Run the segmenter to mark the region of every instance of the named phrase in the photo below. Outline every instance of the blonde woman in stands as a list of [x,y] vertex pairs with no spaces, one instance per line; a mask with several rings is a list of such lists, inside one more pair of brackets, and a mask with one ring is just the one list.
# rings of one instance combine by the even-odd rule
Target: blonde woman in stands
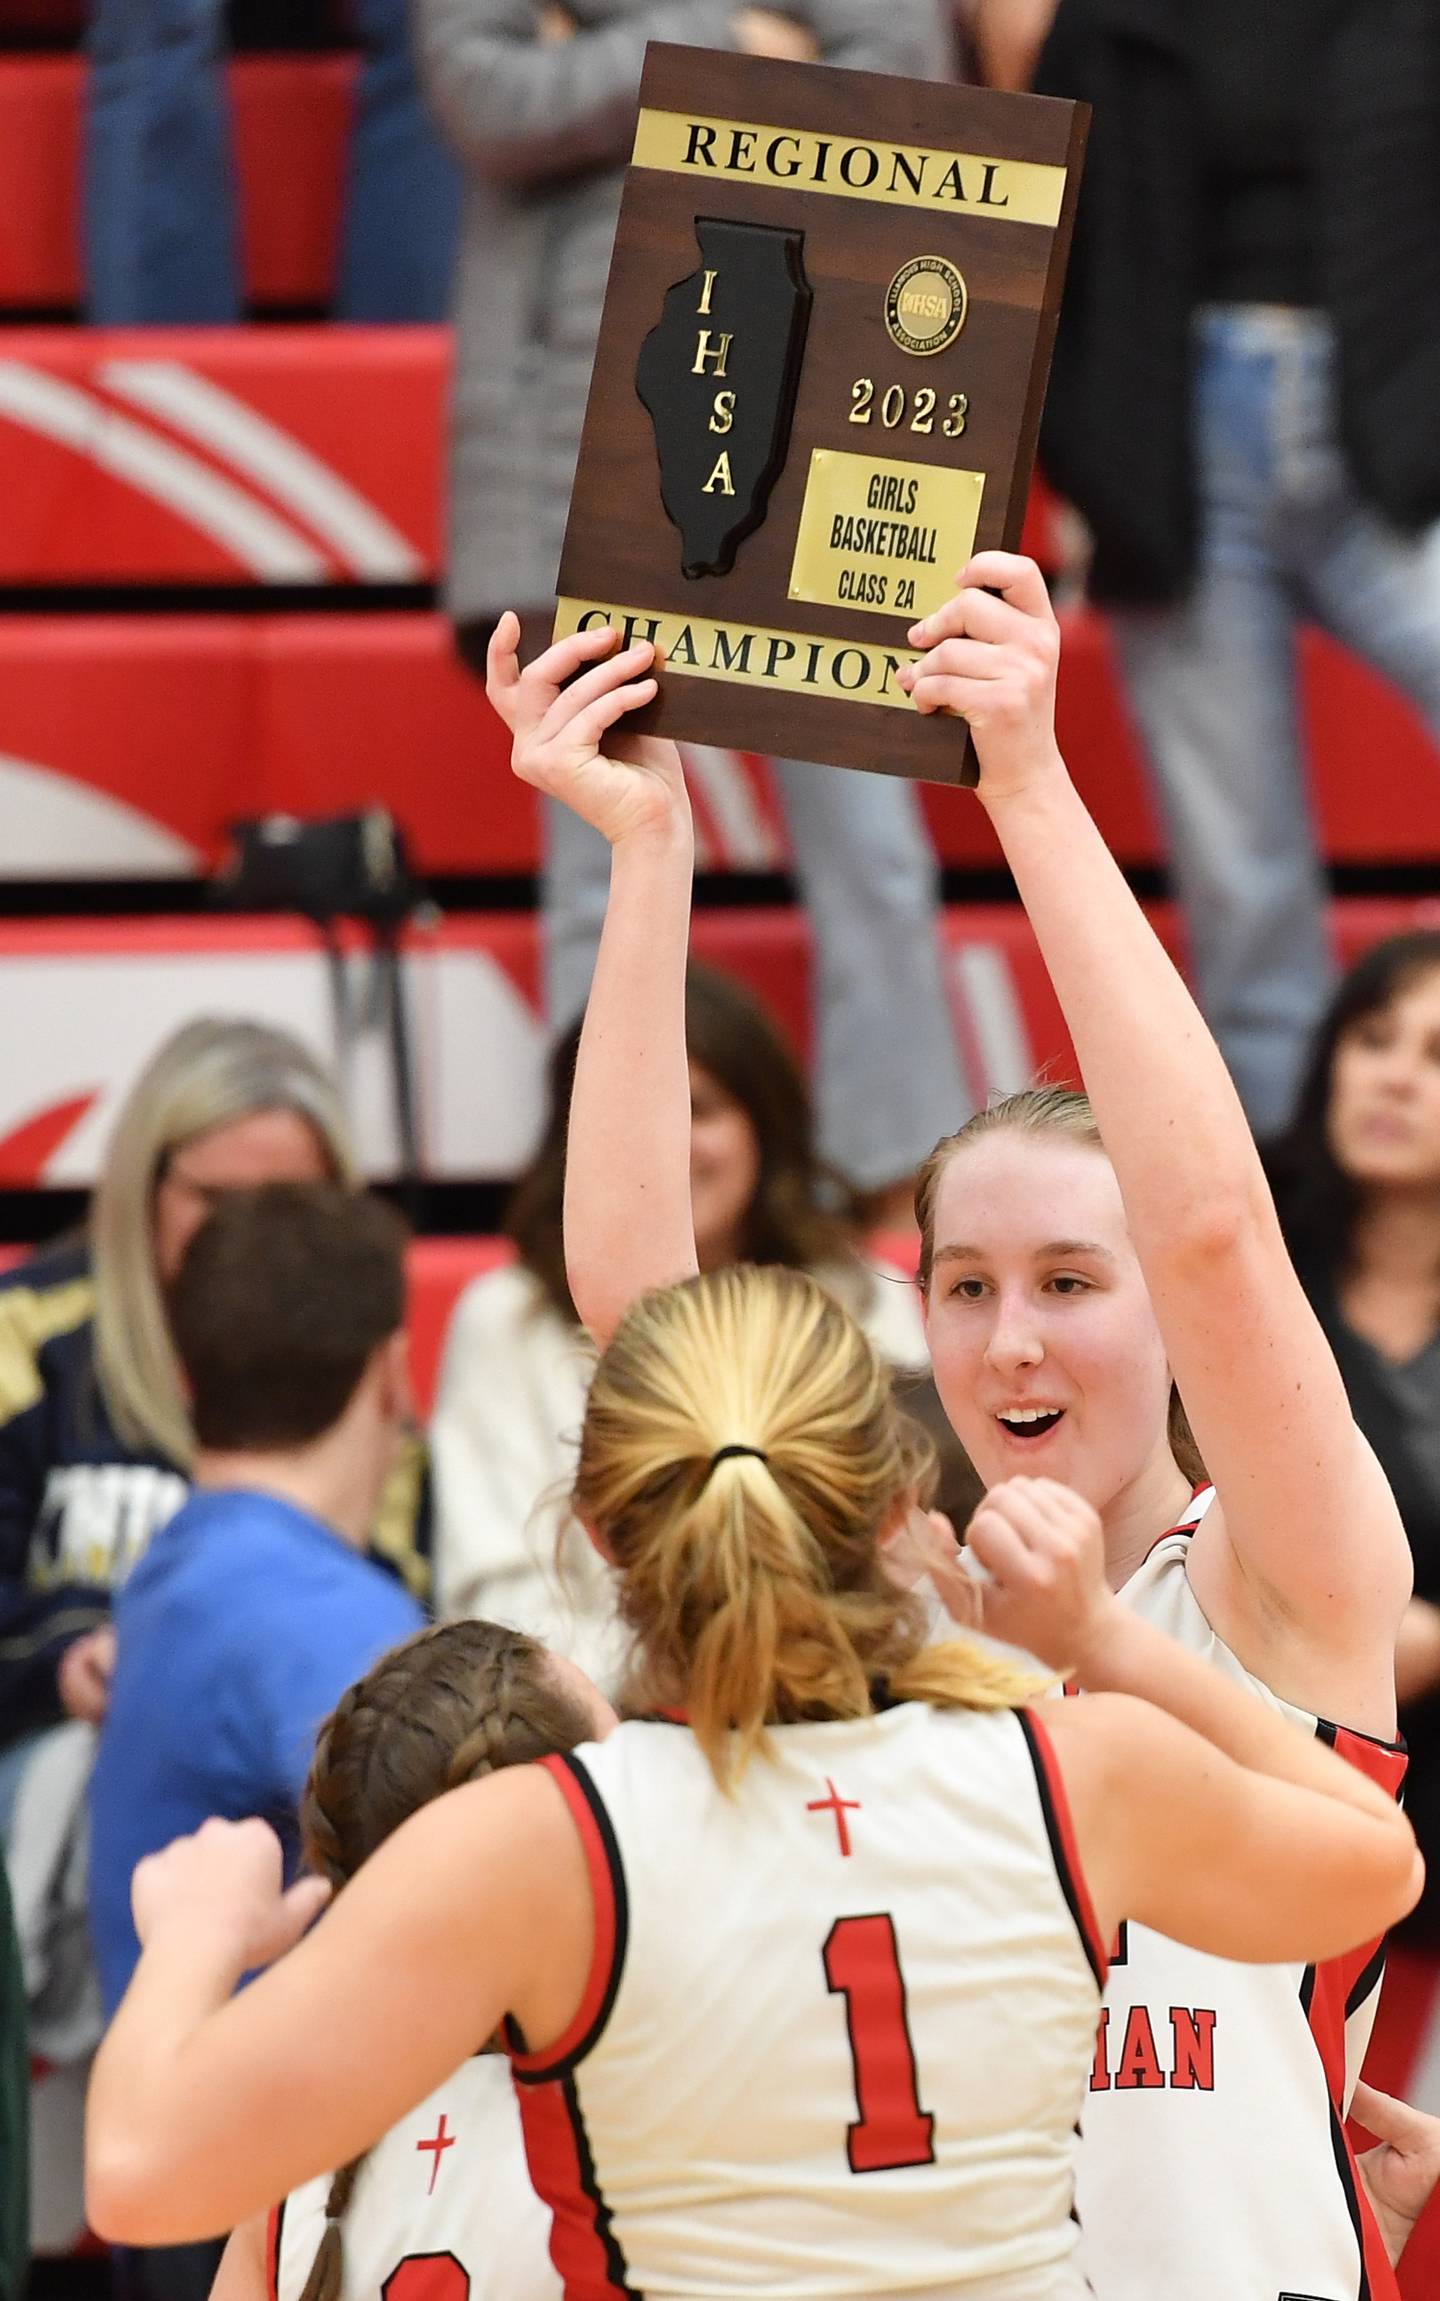
[[[577,1317],[565,1272],[562,1218],[566,1132],[579,1024],[552,1050],[547,1111],[540,1146],[512,1195],[504,1223],[518,1260],[473,1282],[458,1302],[448,1336],[431,1436],[435,1463],[437,1600],[443,1614],[495,1616],[529,1631],[613,1691],[623,1668],[624,1642],[616,1614],[614,1579],[567,1506],[593,1353]],[[906,1275],[865,1255],[847,1191],[823,1170],[815,1144],[810,1097],[800,1066],[763,1006],[738,980],[692,965],[686,982],[686,1028],[689,1053],[691,1196],[699,1267],[712,1270],[737,1260],[809,1268],[857,1316],[914,1401],[922,1387],[933,1395],[918,1296]]]
[[[103,1714],[114,1645],[109,1620],[111,1590],[185,1497],[193,1440],[164,1306],[164,1289],[218,1193],[271,1181],[353,1180],[357,1171],[334,1081],[301,1042],[284,1031],[240,1019],[205,1018],[186,1024],[153,1055],[119,1112],[83,1236],[40,1253],[0,1279],[0,1750],[68,1715],[97,1722]],[[419,1469],[412,1458],[377,1540],[421,1584],[424,1570],[416,1551]]]
[[[217,2301],[354,2301],[384,2292],[390,2301],[560,2301],[561,2286],[549,2256],[550,2221],[529,2180],[510,2067],[497,2040],[480,2046],[367,2155],[292,2192],[279,2207],[246,2223],[231,2236],[211,2298]],[[321,1730],[299,1816],[307,1866],[338,1893],[409,1814],[460,1784],[604,1737],[616,1723],[614,1713],[579,1671],[523,1635],[477,1620],[427,1630],[390,1653],[346,1694]]]
[[[926,1469],[877,1353],[836,1301],[804,1273],[736,1266],[650,1293],[622,1314],[596,1368],[581,1435],[575,1507],[616,1567],[634,1651],[625,1722],[605,1742],[450,1793],[380,1846],[312,1934],[236,1998],[239,1974],[292,1946],[320,1898],[312,1887],[282,1894],[277,1849],[262,1826],[211,1824],[141,1867],[134,1885],[143,1959],[98,2060],[90,2107],[90,2213],[103,2234],[153,2244],[223,2226],[370,2145],[506,2020],[536,2183],[556,2214],[552,2253],[570,2301],[636,2294],[703,2301],[803,2290],[812,2301],[899,2294],[942,2301],[1081,2301],[1073,2170],[1108,1940],[1128,1915],[1220,1956],[1306,1960],[1368,1941],[1420,1888],[1410,1828],[1384,1791],[1121,1606],[1105,1586],[1099,1514],[1054,1481],[1016,1478],[987,1497],[970,1528],[985,1585],[982,1626],[1115,1697],[1024,1709],[1042,1679],[970,1643],[930,1644],[925,1611],[890,1578],[888,1550],[911,1530]],[[596,821],[622,845],[626,823],[670,827],[679,763],[662,747],[647,778],[598,758],[598,736],[638,695],[624,657],[562,694],[551,681],[584,665],[584,647],[542,657],[546,761],[583,757]],[[680,1165],[652,1167],[654,1220],[689,1219],[683,1019],[684,909],[673,885],[657,926],[660,1043],[632,1084]],[[609,929],[576,1092],[605,1067],[617,940]]]
[[[1410,1586],[1410,1560],[1394,1499],[1353,1420],[1333,1355],[1296,1279],[1239,1103],[1207,1029],[1091,823],[1055,745],[1053,709],[1060,636],[1038,571],[1026,560],[985,553],[965,571],[955,598],[913,636],[924,657],[905,679],[921,710],[958,709],[969,719],[982,763],[978,795],[999,836],[1067,1021],[1091,1099],[1053,1090],[1016,1097],[944,1140],[921,1175],[922,1272],[936,1385],[958,1435],[988,1486],[1027,1472],[1065,1480],[1102,1514],[1109,1578],[1129,1609],[1170,1632],[1248,1692],[1332,1741],[1393,1792],[1404,1769],[1396,1737],[1394,1649]],[[1188,1956],[1136,1925],[1114,1967],[1086,2113],[1079,2202],[1089,2276],[1106,2301],[1229,2301],[1239,2293],[1382,2297],[1396,2288],[1341,2131],[1382,1971],[1376,1942],[1337,1966],[1248,1967]],[[648,687],[648,651],[613,655],[604,636],[519,674],[500,637],[491,687],[516,732],[516,768],[605,825],[613,847],[610,912],[576,1080],[566,1204],[571,1278],[580,1312],[603,1338],[638,1292],[694,1267],[686,1201],[682,974],[692,872],[689,817],[669,746],[623,747],[624,767],[598,755],[600,737]],[[1181,1396],[1215,1484],[1201,1472]],[[584,669],[561,702],[552,682]]]

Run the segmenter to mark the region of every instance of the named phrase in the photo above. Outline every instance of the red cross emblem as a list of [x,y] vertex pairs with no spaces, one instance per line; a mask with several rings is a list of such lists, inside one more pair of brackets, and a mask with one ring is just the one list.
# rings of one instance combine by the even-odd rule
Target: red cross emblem
[[456,2136],[447,2133],[445,2116],[442,2112],[436,2135],[428,2139],[420,2140],[415,2144],[417,2151],[433,2151],[431,2172],[427,2195],[433,2193],[440,2166],[442,2153],[454,2145]]
[[826,1776],[827,1798],[808,1802],[806,1811],[832,1811],[835,1817],[840,1852],[843,1858],[849,1858],[852,1849],[846,1815],[849,1810],[860,1810],[860,1801],[845,1800],[839,1794],[830,1778]]

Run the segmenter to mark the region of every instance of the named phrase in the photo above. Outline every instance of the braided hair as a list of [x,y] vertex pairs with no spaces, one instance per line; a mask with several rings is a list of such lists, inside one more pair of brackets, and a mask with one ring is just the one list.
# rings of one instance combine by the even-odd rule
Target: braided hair
[[[338,1892],[386,1838],[422,1805],[452,1789],[504,1768],[568,1749],[594,1737],[594,1720],[553,1671],[547,1651],[534,1639],[483,1620],[437,1624],[386,1654],[367,1675],[348,1689],[322,1728],[300,1804],[301,1841],[307,1861]],[[343,2269],[343,2224],[364,2156],[336,2171],[326,2200],[325,2228],[300,2301],[339,2301]]]

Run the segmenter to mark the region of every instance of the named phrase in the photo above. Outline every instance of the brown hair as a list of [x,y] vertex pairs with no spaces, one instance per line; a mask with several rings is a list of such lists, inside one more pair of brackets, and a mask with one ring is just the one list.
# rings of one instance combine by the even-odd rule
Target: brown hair
[[[941,1179],[955,1155],[982,1136],[1000,1131],[1065,1139],[1107,1154],[1089,1099],[1082,1091],[1062,1086],[1049,1085],[1016,1092],[974,1113],[957,1131],[941,1139],[920,1169],[915,1192],[915,1210],[921,1238],[918,1276],[922,1291],[928,1298],[933,1274],[936,1205]],[[1207,1472],[1177,1388],[1172,1382],[1168,1414],[1168,1440],[1174,1460],[1193,1486],[1206,1482]]]
[[[466,1620],[428,1628],[392,1651],[345,1693],[321,1730],[300,1805],[301,1840],[306,1860],[339,1891],[387,1837],[420,1807],[449,1790],[498,1770],[574,1747],[594,1736],[594,1722],[557,1677],[546,1650],[529,1636],[483,1621]],[[335,2173],[326,2199],[325,2228],[300,2301],[338,2301],[343,2275],[343,2223],[364,2155]]]
[[1042,1681],[968,1645],[927,1646],[923,1607],[890,1582],[877,1537],[893,1512],[923,1484],[932,1462],[928,1441],[896,1408],[888,1371],[865,1336],[832,1296],[803,1272],[738,1265],[642,1297],[626,1315],[596,1368],[582,1431],[574,1504],[605,1541],[620,1571],[620,1612],[637,1639],[628,1703],[641,1710],[679,1703],[723,1788],[779,1723],[867,1716],[880,1692],[944,1706],[1005,1707],[1027,1699]]
[[[790,1047],[764,1007],[743,985],[717,970],[692,964],[687,974],[685,1030],[689,1058],[744,1110],[759,1145],[759,1178],[746,1216],[742,1260],[814,1268],[855,1256],[856,1230],[849,1194],[816,1153],[812,1107],[805,1077]],[[571,1323],[577,1318],[565,1271],[562,1224],[566,1134],[580,1026],[577,1022],[554,1046],[549,1067],[546,1117],[540,1146],[509,1200],[503,1227],[554,1307]]]
[[375,1349],[402,1326],[405,1314],[404,1225],[392,1209],[366,1194],[331,1184],[274,1183],[226,1194],[192,1239],[170,1293],[169,1312],[176,1348],[191,1388],[191,1420],[201,1447],[268,1451],[308,1443],[332,1427],[345,1410]]

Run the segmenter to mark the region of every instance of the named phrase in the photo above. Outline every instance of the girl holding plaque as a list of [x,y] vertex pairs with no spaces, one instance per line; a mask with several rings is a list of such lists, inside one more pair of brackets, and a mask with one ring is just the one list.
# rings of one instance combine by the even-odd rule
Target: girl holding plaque
[[[963,713],[982,762],[978,794],[1005,851],[1070,1030],[1089,1098],[1050,1089],[1011,1098],[940,1144],[921,1174],[922,1278],[936,1385],[959,1438],[988,1486],[1026,1472],[1064,1481],[1101,1513],[1109,1582],[1121,1600],[1398,1792],[1405,1762],[1395,1737],[1394,1649],[1411,1567],[1394,1499],[1353,1419],[1331,1351],[1296,1279],[1240,1105],[1206,1026],[1097,833],[1056,749],[1053,712],[1060,632],[1033,564],[995,552],[971,562],[952,601],[910,636],[926,653],[905,678],[919,710]],[[1377,1942],[1335,1967],[1245,1967],[1193,1956],[1134,1926],[1118,1942],[1084,2123],[1079,2205],[1090,2278],[1108,2301],[1210,2301],[1249,2292],[1393,2295],[1395,2284],[1342,2133],[1382,1970]],[[687,1209],[680,990],[689,899],[689,828],[666,749],[649,742],[611,746],[638,771],[621,782],[595,748],[627,707],[649,695],[647,649],[548,658],[554,680],[593,662],[563,703],[519,683],[497,639],[491,693],[516,732],[516,770],[604,824],[613,846],[611,908],[577,1070],[568,1176],[567,1241],[572,1287],[583,1317],[602,1340],[635,1294],[693,1269]]]

